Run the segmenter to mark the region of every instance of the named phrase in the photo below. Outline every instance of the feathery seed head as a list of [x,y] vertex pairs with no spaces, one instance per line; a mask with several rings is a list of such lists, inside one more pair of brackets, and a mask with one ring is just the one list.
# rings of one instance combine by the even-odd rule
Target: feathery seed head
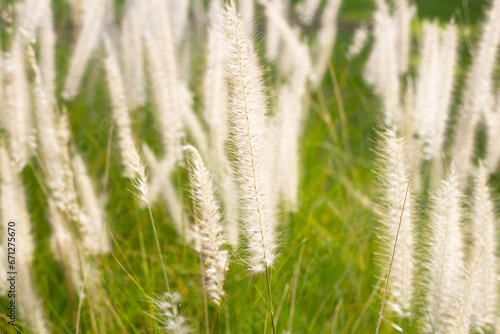
[[129,173],[128,177],[133,181],[133,185],[135,189],[135,193],[138,198],[142,201],[147,204],[149,203],[149,199],[147,177],[146,171],[140,155],[135,146],[132,145],[128,147],[126,152],[129,163]]
[[86,66],[101,37],[101,31],[104,24],[106,13],[110,2],[97,0],[88,1],[88,15],[84,15],[83,25],[80,31],[70,62],[68,73],[65,79],[62,95],[63,99],[72,99],[77,95]]
[[433,198],[433,207],[429,224],[433,233],[430,244],[429,260],[428,264],[430,273],[429,290],[427,297],[427,306],[429,310],[429,318],[428,328],[438,332],[447,333],[452,332],[456,313],[460,306],[461,296],[456,293],[458,288],[465,287],[464,264],[464,243],[460,225],[462,217],[461,201],[462,195],[459,189],[459,183],[453,164],[447,179],[441,181],[440,186]]
[[197,247],[197,251],[200,252],[204,263],[204,274],[207,279],[207,290],[210,298],[219,306],[221,298],[224,296],[223,286],[228,265],[229,256],[227,250],[224,249],[224,237],[219,205],[215,197],[213,186],[210,174],[196,148],[189,145],[183,148],[188,154],[190,176],[192,191],[191,191],[195,207],[196,223],[194,230],[194,239]]
[[170,293],[165,292],[162,296],[157,299],[154,299],[153,302],[155,305],[160,319],[158,319],[162,325],[163,329],[170,333],[181,334],[187,334],[192,332],[187,320],[181,313],[179,309],[179,303],[181,300],[181,296],[178,292]]
[[77,243],[68,227],[67,221],[53,200],[50,199],[48,205],[48,219],[53,231],[51,239],[51,244],[52,250],[57,261],[64,265],[70,278],[74,288],[80,291],[83,284],[82,274],[80,268],[80,260],[78,254]]
[[234,2],[230,2],[225,9],[225,19],[226,40],[231,53],[228,62],[228,70],[232,79],[233,99],[230,111],[230,120],[233,126],[234,135],[232,139],[234,143],[238,177],[243,207],[243,221],[246,227],[250,257],[249,262],[249,269],[253,272],[261,272],[273,265],[276,257],[276,222],[274,202],[270,197],[272,193],[270,173],[271,169],[266,162],[266,136],[267,132],[266,119],[267,110],[261,71],[258,65],[258,60],[250,40],[245,29],[245,24],[235,8]]
[[457,29],[454,24],[449,24],[443,31],[436,22],[424,22],[424,38],[421,52],[422,58],[419,71],[416,89],[415,106],[412,108],[413,112],[412,125],[423,144],[422,151],[424,158],[429,159],[440,155],[445,136],[445,132],[454,84],[454,70],[456,65],[458,40]]
[[491,193],[488,183],[488,174],[481,161],[475,183],[475,188],[473,210],[472,215],[474,243],[472,254],[473,258],[480,258],[477,269],[477,284],[481,287],[475,291],[473,298],[474,305],[472,315],[472,322],[479,328],[489,325],[495,325],[495,320],[496,308],[499,300],[498,291],[498,259],[496,255],[497,248],[496,231],[496,223],[493,203],[491,199]]
[[459,306],[453,317],[453,328],[451,332],[459,334],[469,334],[472,323],[471,320],[475,305],[474,298],[477,297],[477,290],[481,288],[478,283],[478,269],[484,248],[481,249],[476,259],[471,259],[474,261],[467,264],[465,271],[465,278],[463,288],[455,286],[456,290],[463,292],[459,295],[460,301]]
[[107,52],[107,56],[104,61],[106,73],[106,77],[110,94],[113,116],[113,120],[116,125],[118,144],[123,164],[125,167],[124,174],[128,176],[134,173],[130,170],[132,162],[128,160],[129,156],[128,151],[130,146],[134,145],[134,141],[131,128],[131,121],[129,112],[129,108],[127,104],[125,88],[119,65],[115,48],[107,36],[105,36],[104,40]]
[[31,220],[27,206],[27,202],[25,190],[19,173],[15,167],[16,165],[11,158],[11,154],[4,147],[0,146],[0,211],[5,228],[8,221],[13,220],[16,222],[16,235],[19,237],[17,241],[18,248],[17,251],[17,262],[25,266],[31,266],[35,245],[34,247],[33,238],[31,231]]
[[304,25],[309,26],[312,22],[315,16],[321,2],[320,0],[305,0],[297,5],[296,7],[296,11],[300,19],[304,24]]
[[493,93],[494,86],[493,77],[497,54],[500,43],[500,0],[493,0],[492,5],[485,18],[487,18],[482,27],[482,34],[473,57],[471,69],[469,70],[462,99],[463,102],[459,114],[455,132],[456,133],[453,151],[454,161],[461,161],[457,166],[457,172],[464,186],[472,166],[472,158],[474,154],[474,141],[476,128],[481,115],[488,110],[492,110],[494,103]]
[[11,110],[10,114],[2,119],[4,123],[5,129],[8,134],[9,147],[17,170],[21,170],[26,164],[30,156],[29,147],[29,135],[32,128],[30,93],[29,85],[26,74],[25,59],[25,45],[23,39],[17,36],[12,43],[12,49],[5,60],[5,72],[7,83],[5,90],[5,98],[8,106]]
[[314,60],[314,67],[311,72],[310,77],[312,84],[316,87],[321,83],[323,76],[327,69],[331,56],[337,33],[337,16],[341,1],[342,0],[328,0],[325,7],[321,13],[321,27],[317,34],[316,49],[316,56]]
[[[401,317],[409,317],[411,304],[414,288],[414,243],[414,229],[412,217],[412,201],[411,190],[404,201],[410,177],[409,165],[407,159],[406,145],[403,139],[397,137],[395,129],[389,129],[381,134],[381,142],[379,147],[378,158],[379,183],[382,191],[382,201],[378,210],[381,227],[382,262],[384,269],[389,267],[392,252],[399,224],[400,228],[393,262],[388,293],[388,306]],[[404,210],[400,226],[400,218],[403,210],[404,204]]]
[[353,58],[357,56],[363,49],[365,46],[368,39],[369,35],[368,27],[366,25],[362,24],[355,30],[353,36],[352,41],[349,47],[347,54],[349,58]]
[[89,176],[84,161],[77,153],[72,159],[72,165],[75,175],[75,180],[77,192],[82,205],[82,209],[85,213],[84,217],[80,222],[80,232],[83,240],[82,241],[83,246],[89,254],[105,254],[109,252],[110,248],[109,239],[106,228],[105,215],[104,211],[97,197],[92,181]]
[[27,57],[35,74],[34,86],[35,102],[35,116],[39,142],[39,147],[41,159],[41,165],[45,175],[48,188],[56,206],[67,216],[73,221],[78,222],[81,214],[74,185],[74,175],[70,163],[68,144],[70,134],[68,125],[63,118],[57,116],[51,102],[48,99],[45,91],[40,68],[37,64],[33,48],[30,45],[27,49]]
[[367,82],[374,86],[375,92],[381,96],[384,104],[384,114],[385,112],[384,124],[388,126],[392,126],[396,124],[400,125],[402,121],[400,113],[399,98],[400,85],[398,72],[397,41],[397,29],[395,19],[391,16],[388,5],[385,0],[377,0],[377,9],[374,15],[374,26],[373,28],[374,42],[371,52],[365,66],[365,71],[364,76]]

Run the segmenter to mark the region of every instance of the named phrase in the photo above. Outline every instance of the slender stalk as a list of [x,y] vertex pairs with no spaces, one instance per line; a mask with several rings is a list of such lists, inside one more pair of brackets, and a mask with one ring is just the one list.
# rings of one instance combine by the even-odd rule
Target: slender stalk
[[462,309],[460,312],[460,314],[457,327],[456,326],[457,332],[461,329],[462,325],[466,320],[467,316],[467,312],[468,304],[471,298],[474,288],[475,278],[478,266],[479,266],[479,262],[484,250],[484,246],[482,246],[479,255],[471,272],[471,276],[470,281],[467,287]]
[[201,270],[200,272],[201,276],[202,284],[203,295],[204,303],[205,323],[206,330],[206,334],[210,333],[209,327],[210,329],[209,323],[208,312],[207,295],[205,281],[205,274],[203,268],[203,262],[201,252],[199,254],[199,258]]
[[406,202],[409,189],[413,176],[416,163],[420,149],[420,142],[415,156],[415,157],[407,187],[403,204],[400,217],[399,223],[396,235],[392,254],[386,282],[382,302],[381,309],[380,309],[378,321],[376,329],[376,334],[378,334],[380,329],[385,303],[391,272],[394,260],[400,230]]
[[75,333],[78,334],[79,334],[80,328],[80,322],[81,310],[83,302],[83,294],[84,286],[82,285],[79,301],[77,312],[76,326],[76,330]]
[[114,125],[114,121],[112,118],[108,134],[108,137],[106,151],[106,156],[105,171],[103,183],[103,191],[107,191],[108,182],[109,178],[109,174],[111,153],[112,141]]
[[168,279],[161,249],[154,220],[151,208],[149,201],[147,201],[147,204],[150,217],[151,223],[153,230],[157,247],[157,249],[160,259],[162,269],[164,277],[166,283],[167,291],[170,295],[170,288]]
[[[225,314],[226,333],[226,334],[230,334],[231,332],[230,321],[230,317],[227,302],[224,306]],[[222,321],[222,317],[221,316],[220,323],[224,323]]]
[[269,301],[269,310],[271,315],[272,327],[273,334],[276,334],[275,322],[273,308],[272,297],[271,284],[268,266],[267,265],[265,266],[267,285],[268,285]]

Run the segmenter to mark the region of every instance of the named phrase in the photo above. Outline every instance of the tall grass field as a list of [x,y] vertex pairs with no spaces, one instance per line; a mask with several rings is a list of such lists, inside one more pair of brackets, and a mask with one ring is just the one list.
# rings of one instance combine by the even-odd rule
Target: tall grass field
[[0,0],[0,333],[180,333],[500,333],[500,76],[498,56],[500,44],[500,0]]

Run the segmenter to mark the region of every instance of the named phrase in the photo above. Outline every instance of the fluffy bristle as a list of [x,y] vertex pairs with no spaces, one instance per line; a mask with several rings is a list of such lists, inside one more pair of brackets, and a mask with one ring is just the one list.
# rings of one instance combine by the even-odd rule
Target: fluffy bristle
[[160,322],[164,330],[169,333],[183,334],[187,334],[192,332],[187,320],[181,313],[179,309],[179,303],[181,299],[181,294],[173,292],[175,293],[166,293],[161,297],[153,300],[156,307]]
[[228,252],[224,248],[224,236],[219,205],[215,197],[211,176],[196,148],[192,146],[185,146],[190,166],[191,193],[194,201],[195,209],[195,223],[198,227],[194,236],[195,241],[198,246],[197,250],[201,253],[204,264],[204,272],[207,282],[207,291],[210,298],[218,305],[224,295],[223,287],[226,273],[228,266]]
[[434,197],[430,225],[433,235],[430,243],[429,260],[429,268],[430,276],[427,303],[429,318],[428,322],[429,328],[437,332],[450,333],[454,325],[454,316],[461,302],[461,295],[456,293],[458,287],[465,287],[464,265],[464,243],[460,225],[462,217],[461,201],[462,197],[459,187],[459,183],[455,172],[453,168],[450,174],[441,184]]
[[84,162],[79,155],[75,155],[72,159],[72,166],[75,173],[75,181],[78,194],[86,218],[80,222],[80,230],[82,238],[82,243],[85,250],[91,254],[105,254],[109,252],[110,248],[109,238],[106,226],[105,214],[103,209],[88,173]]
[[108,55],[105,61],[106,78],[107,78],[113,114],[113,120],[116,125],[118,138],[118,144],[122,160],[125,167],[124,175],[129,176],[134,173],[130,170],[132,163],[129,153],[129,147],[134,145],[134,141],[131,128],[131,122],[126,97],[124,84],[117,58],[116,52],[110,40],[106,38],[105,42]]
[[493,91],[494,87],[493,74],[498,48],[500,44],[500,0],[494,0],[482,28],[482,34],[474,56],[472,66],[469,71],[462,99],[462,103],[455,131],[456,135],[453,150],[453,157],[455,161],[460,162],[457,166],[457,173],[465,187],[467,178],[471,170],[474,153],[474,141],[477,124],[482,114],[487,110],[491,110],[494,104]]
[[258,65],[258,61],[251,42],[245,30],[246,26],[233,4],[226,6],[226,36],[231,55],[228,65],[234,91],[234,96],[230,110],[230,119],[233,125],[234,134],[233,139],[236,149],[235,155],[238,166],[240,188],[244,214],[243,220],[246,227],[250,255],[249,264],[249,269],[254,272],[261,272],[273,265],[276,255],[276,225],[274,209],[270,202],[270,180],[268,176],[269,170],[265,163],[265,134],[267,130],[266,119],[266,102],[262,80],[262,75]]
[[[497,250],[496,229],[496,222],[493,203],[491,199],[491,193],[488,183],[488,175],[482,164],[480,164],[475,184],[474,203],[471,217],[473,229],[474,243],[472,255],[473,260],[480,257],[477,270],[477,283],[480,287],[473,296],[474,306],[472,314],[472,320],[475,325],[480,328],[489,325],[494,325],[496,320],[496,312],[498,304],[498,259],[496,255]],[[478,255],[482,253],[481,257]]]
[[[414,274],[415,252],[414,227],[412,216],[413,199],[410,190],[405,200],[405,196],[410,178],[409,165],[406,159],[407,154],[404,140],[397,137],[395,130],[385,130],[382,136],[379,151],[379,183],[381,187],[382,203],[379,209],[380,221],[382,225],[380,233],[382,252],[382,261],[384,269],[388,268],[399,224],[400,226],[397,244],[392,267],[392,272],[390,278],[388,296],[388,304],[400,317],[409,317],[414,290]],[[400,225],[400,220],[404,204],[404,211]]]
[[130,164],[128,166],[130,174],[128,176],[133,182],[135,193],[140,200],[145,203],[149,203],[149,197],[147,177],[146,171],[141,157],[135,146],[129,146],[126,152],[128,160]]

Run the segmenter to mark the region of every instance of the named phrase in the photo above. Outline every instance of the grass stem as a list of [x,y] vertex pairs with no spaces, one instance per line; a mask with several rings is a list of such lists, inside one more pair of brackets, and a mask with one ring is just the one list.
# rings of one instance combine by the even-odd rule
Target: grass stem
[[147,201],[147,204],[151,222],[154,234],[157,247],[157,249],[159,256],[164,277],[167,289],[167,291],[170,295],[170,290],[169,283],[163,258],[160,245],[158,236],[151,208],[149,201]]
[[276,334],[275,321],[273,307],[272,296],[271,283],[268,266],[267,265],[265,266],[267,285],[268,285],[269,301],[269,309],[271,316],[272,326],[272,330],[273,334]]
[[203,262],[201,253],[199,253],[199,257],[201,272],[200,270],[201,276],[203,294],[204,306],[205,320],[206,334],[209,334],[210,332],[209,320],[208,315],[208,310],[207,295],[206,290],[205,277],[203,267]]

